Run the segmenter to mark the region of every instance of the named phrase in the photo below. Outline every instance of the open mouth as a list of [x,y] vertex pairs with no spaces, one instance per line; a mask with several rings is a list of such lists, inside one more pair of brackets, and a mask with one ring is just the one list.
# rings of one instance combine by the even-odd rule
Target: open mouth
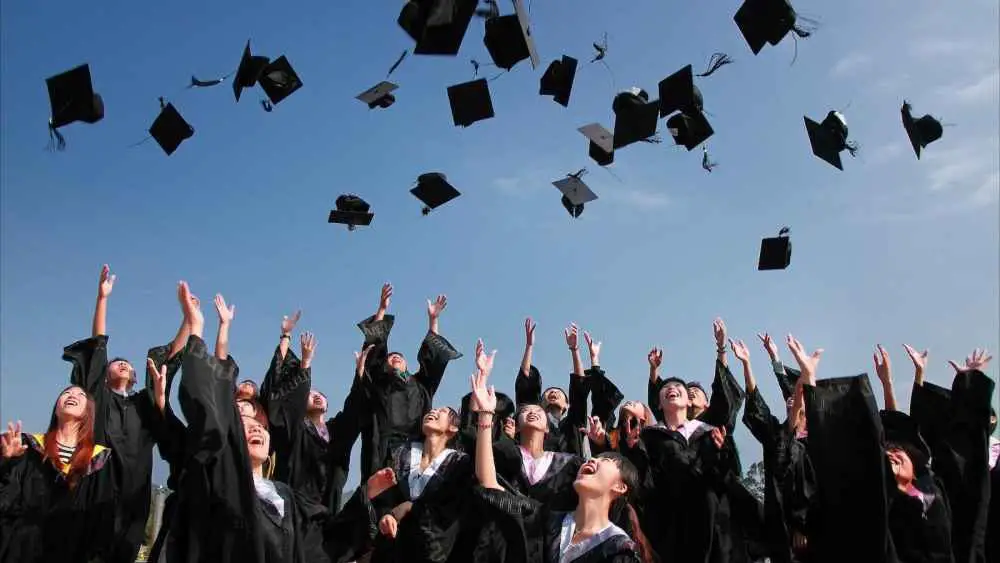
[[248,444],[252,446],[264,446],[264,438],[258,435],[249,437]]
[[539,420],[541,418],[535,413],[530,413],[526,415],[525,420],[528,422],[534,422]]
[[581,466],[580,472],[580,476],[584,476],[593,475],[597,473],[597,462],[592,460],[587,462]]
[[668,389],[666,393],[666,397],[669,399],[676,399],[682,397],[682,395],[680,391],[672,388],[673,389]]
[[72,407],[79,406],[79,400],[74,397],[69,397],[71,398],[67,398],[64,404],[67,407],[74,406]]
[[424,416],[423,420],[426,422],[436,421],[438,417],[437,413],[431,412]]

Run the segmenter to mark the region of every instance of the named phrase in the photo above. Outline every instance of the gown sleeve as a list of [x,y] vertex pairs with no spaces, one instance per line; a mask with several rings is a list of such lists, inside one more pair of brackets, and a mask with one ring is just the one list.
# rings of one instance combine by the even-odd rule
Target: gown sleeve
[[418,353],[419,370],[413,375],[414,379],[422,385],[432,399],[433,398],[441,382],[447,366],[450,361],[461,358],[462,354],[455,349],[445,338],[432,332],[428,332]]
[[356,376],[348,395],[345,400],[342,410],[334,417],[327,421],[327,429],[331,440],[329,445],[327,462],[330,473],[330,477],[327,487],[325,502],[329,510],[334,513],[341,510],[343,491],[349,472],[351,453],[361,430],[361,417],[365,402],[363,384]]
[[712,385],[712,395],[707,409],[700,419],[707,424],[718,427],[725,427],[731,435],[744,401],[745,395],[728,367],[716,359],[715,368],[715,374]]
[[235,422],[236,412],[232,397],[234,365],[231,357],[221,361],[208,354],[205,342],[199,337],[191,335],[184,353],[183,371],[178,394],[181,407],[188,428],[186,453],[202,465],[219,454],[226,445],[228,433]]
[[658,375],[655,380],[648,380],[647,387],[647,403],[650,407],[657,421],[661,423],[664,422],[663,413],[659,406],[659,392],[663,385],[663,381]]
[[589,385],[592,406],[591,415],[596,417],[601,421],[605,428],[612,428],[615,423],[615,411],[622,400],[624,396],[614,383],[607,377],[605,372],[597,365],[585,371],[587,381]]
[[277,475],[279,480],[283,479],[292,487],[299,486],[298,476],[292,475],[293,471],[306,465],[298,461],[306,454],[303,450],[304,421],[306,416],[308,398],[311,387],[311,368],[302,368],[300,362],[289,349],[283,362],[275,372],[269,371],[261,388],[260,394],[268,416],[272,446],[276,455]]
[[386,314],[380,322],[372,316],[362,321],[357,325],[365,337],[364,346],[373,346],[366,358],[365,371],[368,375],[367,379],[371,380],[373,376],[380,375],[386,370],[386,361],[389,353],[388,346],[388,339],[394,324],[394,315]]
[[758,388],[754,388],[748,395],[743,417],[743,423],[754,437],[766,451],[772,448],[779,435],[780,422],[771,414],[768,406]]
[[515,405],[532,404],[541,404],[542,399],[541,394],[542,389],[541,376],[539,371],[533,364],[529,370],[529,374],[525,374],[519,370],[515,380]]
[[562,440],[562,452],[579,456],[583,455],[583,443],[586,438],[580,429],[586,427],[587,419],[588,396],[590,389],[586,376],[581,376],[571,373],[570,377],[568,398],[569,404],[567,414],[559,423]]
[[[110,392],[106,384],[108,357],[107,345],[109,339],[105,334],[77,341],[65,347],[62,358],[72,364],[70,384],[83,388],[95,401],[95,413],[105,413],[110,406],[111,401]],[[107,444],[107,415],[95,416],[94,439],[95,443]]]

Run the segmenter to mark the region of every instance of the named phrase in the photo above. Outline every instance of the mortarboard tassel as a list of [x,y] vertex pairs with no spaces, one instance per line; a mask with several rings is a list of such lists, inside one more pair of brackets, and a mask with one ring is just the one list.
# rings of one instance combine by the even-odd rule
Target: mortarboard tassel
[[387,78],[400,66],[403,61],[407,56],[409,51],[405,49],[395,62],[390,68],[385,78]]
[[487,7],[479,8],[475,11],[475,16],[484,19],[488,19],[500,16],[499,8],[497,4],[497,0],[483,0],[483,4]]
[[785,226],[780,229],[778,237],[784,236],[786,236],[791,233],[790,232],[790,228],[786,226]]
[[717,52],[712,55],[709,64],[709,68],[703,73],[695,75],[701,77],[708,77],[723,66],[730,64],[734,62],[726,53]]
[[205,81],[199,79],[192,75],[190,81],[188,88],[201,87],[209,87],[217,85],[223,83],[228,76],[217,79]]
[[718,165],[718,163],[710,161],[709,156],[707,150],[707,146],[703,146],[703,151],[702,168],[711,174],[712,169]]
[[663,142],[659,134],[655,134],[647,138],[639,140],[644,143],[655,144],[659,144]]
[[859,144],[855,141],[845,141],[844,145],[846,149],[852,157],[856,157],[856,155],[860,148]]
[[808,38],[819,28],[819,22],[810,18],[803,17],[796,14],[796,23],[792,26],[792,31],[798,38]]
[[593,48],[595,49],[596,53],[594,57],[590,62],[593,63],[593,62],[602,61],[605,57],[607,53],[608,47],[608,34],[605,32],[601,43],[593,42]]
[[260,102],[260,103],[265,112],[271,112],[273,111],[273,107],[272,103],[268,100],[263,98]]
[[47,149],[50,150],[64,151],[66,144],[65,139],[57,129],[52,126],[52,121],[50,118],[48,127],[49,131],[49,141]]

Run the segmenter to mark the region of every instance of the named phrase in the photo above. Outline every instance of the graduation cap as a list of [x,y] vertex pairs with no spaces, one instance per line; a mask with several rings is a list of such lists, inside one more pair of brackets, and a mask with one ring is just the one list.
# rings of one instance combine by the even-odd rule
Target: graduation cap
[[689,152],[712,136],[714,131],[704,114],[698,110],[693,113],[676,113],[667,120],[667,126],[676,144],[684,146]]
[[276,105],[301,88],[303,84],[285,56],[283,55],[267,65],[257,80],[272,104]]
[[58,147],[62,149],[65,145],[65,140],[56,129],[77,121],[93,124],[104,118],[104,106],[102,97],[93,91],[92,78],[88,64],[84,64],[70,70],[45,79],[51,108],[49,124],[50,137],[58,138]]
[[374,218],[374,213],[370,212],[370,205],[357,195],[351,194],[343,194],[338,197],[335,202],[336,209],[330,211],[328,222],[346,225],[349,231],[355,230],[357,226],[369,226]]
[[376,107],[389,108],[395,101],[395,97],[392,92],[398,89],[398,85],[385,81],[380,82],[380,83],[355,97],[357,99],[367,104],[370,110]]
[[677,111],[691,113],[703,111],[703,98],[699,88],[694,84],[692,66],[689,64],[673,74],[660,81],[658,85],[659,95],[659,117],[666,117]]
[[409,191],[426,206],[422,210],[422,215],[427,215],[434,209],[460,196],[460,192],[447,182],[446,176],[442,173],[435,172],[421,174],[417,180],[417,186]]
[[257,84],[259,78],[264,70],[270,64],[270,59],[265,56],[256,56],[252,55],[250,47],[250,41],[248,40],[245,47],[240,63],[233,81],[233,90],[237,103],[240,99],[242,90],[246,88],[251,88]]
[[467,127],[472,124],[479,121],[492,118],[495,116],[487,80],[483,78],[447,87],[447,91],[454,123],[457,126]]
[[574,174],[569,174],[564,178],[551,183],[563,194],[561,201],[562,204],[572,217],[576,218],[580,216],[584,209],[584,204],[598,199],[598,197],[581,178],[587,170],[583,169]]
[[171,103],[164,105],[161,98],[161,111],[149,129],[149,133],[169,157],[175,152],[182,142],[194,136],[194,129],[188,124]]
[[782,270],[788,267],[790,263],[792,248],[791,242],[788,236],[790,229],[784,226],[779,232],[778,237],[767,238],[763,239],[761,243],[758,265],[758,271],[771,270]]
[[432,55],[457,55],[478,3],[477,0],[410,0],[405,3],[396,22],[416,43],[413,54]]
[[614,154],[613,135],[608,130],[598,123],[592,123],[578,128],[578,131],[585,135],[589,140],[589,146],[588,153],[590,157],[601,166],[606,166],[614,162]]
[[793,32],[799,37],[804,38],[811,35],[811,30],[797,24],[798,17],[794,9],[788,0],[745,0],[733,18],[750,49],[756,56],[768,42],[773,46],[777,45],[789,32]]
[[858,149],[856,144],[847,140],[848,130],[845,118],[840,112],[830,111],[821,123],[817,123],[804,115],[804,120],[813,154],[838,169],[843,170],[840,153],[847,150],[853,157]]
[[636,87],[618,94],[613,100],[612,109],[616,115],[613,138],[613,148],[618,149],[654,136],[656,131],[659,109],[659,101],[648,102],[648,92]]
[[530,32],[528,17],[521,0],[515,0],[515,14],[493,17],[486,20],[484,43],[495,65],[508,71],[519,62],[526,59],[530,59],[533,68],[537,68],[539,61]]
[[919,161],[921,154],[921,150],[931,143],[941,138],[943,134],[943,127],[939,120],[927,114],[915,120],[911,113],[911,105],[904,100],[901,110],[902,122],[913,149]]
[[543,96],[553,96],[555,102],[564,107],[568,107],[570,97],[575,77],[578,62],[575,58],[563,55],[561,60],[553,60],[544,73],[540,80],[539,94]]

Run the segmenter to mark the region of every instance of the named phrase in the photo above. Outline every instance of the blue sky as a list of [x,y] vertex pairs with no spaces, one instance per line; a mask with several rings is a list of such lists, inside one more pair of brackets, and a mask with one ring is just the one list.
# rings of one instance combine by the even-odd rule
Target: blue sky
[[[68,373],[60,347],[88,335],[100,264],[108,262],[119,277],[108,313],[112,353],[139,360],[148,347],[170,339],[180,318],[174,295],[176,281],[185,278],[207,306],[209,336],[216,330],[210,297],[218,291],[237,306],[231,348],[245,375],[261,378],[278,337],[281,316],[302,307],[301,327],[319,335],[315,381],[338,405],[349,384],[359,333],[353,324],[374,311],[382,281],[396,285],[394,347],[414,353],[425,329],[425,299],[442,292],[450,297],[441,332],[468,355],[447,372],[437,400],[454,405],[465,391],[476,337],[499,350],[494,384],[509,391],[521,352],[524,316],[538,320],[537,364],[550,384],[565,384],[570,365],[560,330],[574,320],[604,342],[603,363],[629,398],[645,397],[646,353],[653,344],[666,348],[665,372],[708,382],[713,362],[712,318],[723,315],[733,335],[750,341],[761,386],[776,408],[779,395],[754,331],[793,332],[809,347],[825,347],[820,377],[871,371],[871,347],[883,342],[892,353],[901,400],[907,403],[911,369],[900,343],[931,348],[931,380],[949,381],[946,360],[1000,342],[998,287],[998,17],[996,0],[967,0],[960,9],[927,0],[797,2],[797,11],[822,22],[814,37],[799,41],[796,63],[791,38],[753,58],[732,21],[737,2],[594,1],[532,2],[533,32],[544,65],[534,72],[526,62],[490,85],[497,117],[463,129],[452,126],[445,88],[473,78],[469,58],[487,61],[480,22],[472,23],[459,58],[409,57],[392,77],[402,86],[390,110],[370,111],[352,97],[381,80],[398,54],[413,44],[395,23],[400,2],[284,2],[282,9],[252,0],[239,6],[181,0],[166,6],[115,0],[96,6],[58,0],[45,3],[5,2],[0,13],[0,148],[2,188],[0,415],[40,431]],[[688,63],[702,68],[715,50],[729,53],[736,62],[700,82],[716,133],[708,145],[719,166],[710,176],[700,169],[700,152],[644,143],[618,152],[613,169],[621,181],[591,162],[577,127],[597,120],[610,127],[612,95],[635,84],[655,93],[656,82]],[[231,72],[248,37],[257,53],[288,56],[305,86],[269,114],[259,109],[259,89],[234,105],[230,85],[183,92],[192,72],[203,79]],[[67,152],[46,153],[48,107],[44,78],[88,61],[107,113],[100,124],[67,126]],[[821,119],[829,109],[842,109],[862,152],[839,172],[811,156],[801,116]],[[169,98],[197,132],[168,159],[152,141],[134,148],[156,116],[158,95]],[[899,121],[902,98],[953,126],[916,161]],[[568,110],[536,95],[543,66],[564,53],[582,60]],[[426,218],[408,191],[417,174],[443,171],[464,195]],[[575,222],[564,211],[550,182],[584,166],[599,199]],[[335,197],[343,192],[359,192],[377,212],[372,228],[351,233],[325,223]],[[785,272],[756,272],[759,239],[791,226],[794,260]],[[608,32],[610,73],[589,61],[592,43]],[[760,454],[744,430],[737,436],[747,462]]]

